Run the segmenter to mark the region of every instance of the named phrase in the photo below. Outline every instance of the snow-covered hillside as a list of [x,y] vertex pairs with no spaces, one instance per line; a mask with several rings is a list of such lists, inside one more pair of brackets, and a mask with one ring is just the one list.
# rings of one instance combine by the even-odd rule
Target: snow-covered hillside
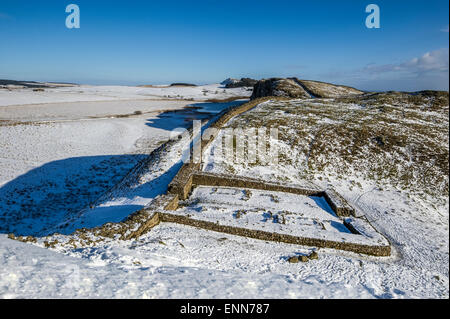
[[[279,128],[281,162],[278,166],[245,165],[207,157],[204,170],[294,183],[309,180],[324,188],[333,186],[392,244],[391,257],[374,257],[336,250],[270,242],[214,232],[172,223],[162,223],[138,238],[130,240],[107,239],[82,246],[66,235],[77,228],[98,226],[108,221],[116,222],[149,203],[165,190],[181,164],[185,141],[174,142],[165,150],[149,158],[149,153],[166,140],[172,128],[187,126],[193,118],[205,119],[223,109],[242,102],[213,103],[206,100],[231,98],[246,93],[240,89],[225,90],[214,85],[206,93],[198,87],[142,88],[116,87],[68,87],[24,94],[0,90],[0,169],[0,296],[6,298],[74,297],[81,298],[103,297],[108,298],[449,298],[448,202],[441,189],[418,180],[422,176],[415,173],[407,181],[396,178],[401,170],[385,175],[368,176],[371,168],[383,171],[388,161],[374,150],[382,144],[390,146],[378,152],[401,154],[396,157],[414,173],[426,162],[407,162],[406,148],[392,146],[396,132],[408,133],[416,143],[426,138],[448,154],[448,141],[441,136],[448,128],[448,104],[435,109],[415,104],[406,109],[390,104],[372,106],[368,96],[345,100],[315,99],[266,102],[232,120],[227,127],[275,126]],[[375,117],[392,129],[375,135],[370,145],[358,144],[341,131],[357,129],[356,122],[365,119],[370,132]],[[290,208],[309,207],[304,211],[325,216],[337,226],[338,219],[312,207],[315,202],[310,198]],[[9,238],[8,233],[14,232],[18,235],[45,235],[56,230],[62,233],[25,243]],[[448,184],[448,175],[440,176],[440,164],[427,171],[433,185]],[[230,200],[222,196],[206,206],[208,216],[218,215],[218,206]],[[304,263],[289,263],[289,257],[309,255],[314,250],[320,258]],[[267,203],[279,210],[286,197],[276,201],[266,198]],[[349,162],[348,149],[365,153]],[[303,145],[314,145],[314,150],[305,157]],[[262,222],[257,214],[246,216],[257,224]],[[211,154],[220,139],[215,140],[205,154]],[[421,130],[419,125],[432,125],[432,131]],[[187,212],[204,209],[195,203]],[[193,197],[208,196],[197,189]],[[177,96],[197,101],[172,100]],[[316,139],[322,132],[328,133],[324,139]],[[24,101],[38,105],[15,105]]]
[[[374,285],[371,291],[377,297],[418,297],[417,291],[427,286],[430,290],[421,297],[439,297],[448,296],[449,261],[448,140],[448,94],[439,94],[435,97],[426,92],[410,96],[397,93],[368,95],[338,99],[275,100],[266,102],[229,122],[226,128],[279,128],[278,139],[270,142],[278,149],[279,163],[268,166],[259,162],[237,161],[220,153],[222,140],[231,131],[223,130],[207,151],[208,157],[203,169],[210,172],[233,174],[254,178],[291,183],[301,183],[306,179],[325,188],[332,186],[349,201],[357,210],[358,215],[366,216],[371,223],[389,239],[394,249],[393,259],[364,261],[367,268],[363,271],[349,270],[334,276],[320,269],[326,262],[319,259],[315,274],[324,281],[330,280],[345,285],[351,277],[353,284],[367,286]],[[352,260],[363,262],[360,256]]]

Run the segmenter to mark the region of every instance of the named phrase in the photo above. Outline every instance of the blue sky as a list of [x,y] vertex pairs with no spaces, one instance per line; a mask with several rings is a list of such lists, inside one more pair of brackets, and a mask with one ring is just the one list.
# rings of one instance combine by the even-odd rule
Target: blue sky
[[[345,84],[368,90],[395,90],[448,89],[449,5],[448,0],[406,1],[401,0],[293,1],[208,0],[170,1],[98,1],[94,0],[42,1],[1,0],[0,5],[0,78],[23,80],[60,81],[95,84],[149,84],[179,82],[208,83],[219,82],[228,77],[244,77],[263,78],[275,76],[292,76]],[[377,4],[381,11],[381,29],[369,29],[365,27],[365,7],[371,3]],[[67,15],[64,8],[71,3],[79,5],[81,13],[81,29],[66,29],[65,22]]]

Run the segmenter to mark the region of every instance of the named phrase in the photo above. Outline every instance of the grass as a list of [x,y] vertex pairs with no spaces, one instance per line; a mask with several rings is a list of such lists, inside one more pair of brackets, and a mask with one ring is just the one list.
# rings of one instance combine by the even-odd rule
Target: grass
[[[309,176],[320,175],[343,179],[353,176],[374,181],[381,186],[387,184],[413,192],[433,196],[448,195],[449,145],[448,92],[423,91],[416,94],[398,92],[372,93],[342,98],[308,101],[296,100],[265,103],[233,120],[228,126],[235,127],[279,127],[280,152],[279,150],[279,167],[289,167],[295,176]],[[223,163],[230,173],[260,165],[260,163],[247,164],[231,163]]]

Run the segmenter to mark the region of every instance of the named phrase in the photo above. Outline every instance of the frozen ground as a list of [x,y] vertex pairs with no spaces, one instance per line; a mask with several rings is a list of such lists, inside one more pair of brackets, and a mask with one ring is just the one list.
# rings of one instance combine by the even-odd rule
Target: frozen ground
[[24,123],[35,122],[44,123],[57,121],[62,122],[102,119],[108,119],[116,117],[135,116],[135,112],[144,114],[148,117],[163,112],[181,108],[193,102],[175,100],[114,100],[110,101],[100,101],[94,102],[90,101],[72,102],[56,102],[37,104],[4,106],[0,107],[0,120],[0,124],[14,124],[18,122],[26,122]]
[[[2,266],[0,273],[0,295],[5,298],[35,298],[39,297],[62,298],[244,298],[256,297],[260,298],[333,297],[348,298],[363,297],[370,298],[385,293],[377,287],[378,278],[371,278],[373,282],[365,286],[353,284],[354,279],[360,276],[368,276],[361,269],[372,267],[355,261],[350,257],[325,257],[321,269],[329,267],[339,272],[328,277],[335,280],[324,281],[317,273],[316,263],[305,264],[302,268],[286,262],[286,256],[307,252],[298,247],[265,243],[260,241],[250,240],[198,230],[194,231],[188,228],[175,225],[161,225],[149,235],[144,236],[137,242],[63,252],[58,252],[7,239],[5,235],[0,235],[0,262]],[[404,292],[399,289],[384,297],[404,297]],[[352,273],[359,269],[359,275]],[[420,291],[412,295],[420,296]]]
[[[393,246],[392,257],[371,257],[326,249],[318,249],[319,259],[305,263],[291,264],[286,261],[291,256],[311,253],[314,248],[260,241],[173,224],[161,224],[137,240],[125,241],[109,241],[88,247],[59,246],[50,250],[39,244],[27,244],[8,239],[7,232],[13,229],[13,223],[2,221],[3,228],[0,235],[0,296],[6,298],[74,297],[85,298],[99,297],[114,298],[324,298],[449,298],[448,221],[448,203],[434,208],[432,198],[428,201],[408,194],[405,190],[387,186],[379,187],[375,182],[354,176],[338,179],[317,173],[313,180],[325,188],[329,182],[356,207],[359,214],[365,214],[372,224],[390,240]],[[119,113],[130,115],[123,118],[109,118],[103,108],[109,105],[102,102],[102,109],[91,112],[91,106],[79,119],[67,109],[49,123],[19,123],[0,126],[1,164],[0,208],[2,213],[14,210],[29,215],[14,226],[25,232],[45,232],[45,228],[64,220],[70,206],[93,201],[92,206],[80,210],[82,216],[66,229],[72,229],[84,220],[89,226],[109,219],[117,213],[119,219],[146,203],[162,191],[180,164],[182,146],[178,143],[160,158],[140,170],[134,183],[130,183],[124,173],[153,149],[172,126],[184,125],[184,119],[193,117],[192,112],[179,112],[131,115],[135,110],[134,105]],[[295,183],[296,176],[291,173],[295,165],[268,169],[237,167],[239,174],[281,180],[287,176]],[[129,88],[106,89],[107,100],[114,94],[122,97]],[[71,97],[75,101],[85,101],[83,92],[77,98],[71,87],[72,93],[57,92],[56,96]],[[227,171],[227,165],[216,165],[210,160],[208,168],[213,171]],[[164,110],[165,101],[157,106],[152,101],[147,112]],[[52,225],[47,225],[49,219],[38,216],[48,208],[52,214]],[[122,177],[126,177],[109,194],[100,195]],[[48,117],[31,111],[39,122],[47,121]],[[47,192],[54,194],[49,198],[38,197]],[[23,112],[20,122],[29,121]],[[119,107],[115,95],[112,107]],[[44,103],[61,102],[54,98]],[[14,105],[12,98],[4,104]],[[168,108],[178,108],[173,104],[168,104]],[[91,116],[102,118],[85,119]]]
[[[279,140],[272,143],[278,147],[281,162],[276,165],[238,163],[229,158],[215,154],[224,132],[210,146],[204,169],[208,171],[296,183],[300,183],[306,178],[324,188],[332,186],[356,208],[358,215],[365,215],[374,227],[385,235],[392,244],[395,257],[384,263],[370,262],[373,279],[360,277],[355,283],[366,285],[369,280],[378,287],[375,294],[382,297],[398,297],[393,291],[402,291],[404,297],[418,297],[417,293],[409,289],[420,289],[426,286],[429,291],[420,296],[427,298],[448,297],[449,259],[448,166],[448,102],[438,108],[422,105],[394,104],[382,103],[382,118],[378,119],[380,107],[361,106],[353,103],[338,103],[332,100],[300,100],[285,102],[266,102],[228,123],[227,127],[259,127],[263,125],[279,127]],[[381,132],[392,135],[386,140],[386,147],[375,149],[370,140]],[[397,147],[395,138],[402,138],[403,130],[408,130],[407,140]],[[443,160],[421,161],[422,157],[428,158],[442,153]],[[319,276],[325,280],[328,276],[323,273]],[[406,148],[408,155],[401,159]],[[391,174],[387,179],[385,173]],[[422,125],[427,129],[420,129]]]
[[30,89],[14,89],[12,90],[0,89],[0,106],[53,103],[68,102],[109,101],[120,100],[185,99],[200,101],[205,101],[209,99],[222,99],[234,96],[250,96],[252,93],[245,88],[239,88],[225,89],[219,84],[206,85],[193,87],[187,87],[177,86],[173,87],[167,86],[143,87],[123,86],[90,86],[86,85],[55,88],[47,88],[42,92],[37,92]]
[[[124,97],[123,91],[139,92],[140,88],[116,88],[117,92],[111,101],[83,102],[56,102],[59,98],[60,90],[75,90],[80,87],[51,89],[47,92],[35,92],[30,89],[14,91],[15,97],[22,97],[23,90],[29,93],[31,104],[0,107],[0,230],[7,233],[12,232],[23,235],[51,234],[55,227],[68,223],[83,209],[91,206],[105,193],[125,177],[128,171],[144,159],[158,146],[169,139],[171,131],[176,128],[191,126],[194,119],[205,119],[224,108],[240,102],[215,103],[207,102],[194,102],[183,100],[121,100],[116,97]],[[97,226],[92,223],[119,220],[146,204],[164,188],[145,193],[139,204],[126,205],[122,202],[120,213],[113,213],[100,218],[98,213],[87,221],[78,219],[77,226]],[[53,103],[35,104],[43,93]],[[237,90],[227,91],[219,97],[233,97]],[[169,88],[175,92],[183,92],[186,88]],[[83,100],[82,94],[71,91],[78,99]],[[95,92],[107,90],[103,87],[90,89]],[[11,92],[0,89],[0,97]],[[107,92],[114,92],[114,88],[108,87]],[[0,98],[0,104],[5,101]]]
[[330,240],[336,242],[342,242],[372,245],[388,245],[387,241],[377,233],[364,220],[359,220],[362,226],[366,228],[368,232],[365,236],[354,234],[344,225],[344,219],[338,217],[323,197],[298,195],[288,193],[236,188],[199,186],[193,190],[188,200],[180,203],[181,208],[170,213],[190,217],[188,218],[207,221],[228,226],[303,237]]

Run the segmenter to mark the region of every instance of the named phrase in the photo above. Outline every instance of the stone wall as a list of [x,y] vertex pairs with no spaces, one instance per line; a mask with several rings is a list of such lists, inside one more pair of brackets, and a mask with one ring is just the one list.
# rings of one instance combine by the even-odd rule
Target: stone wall
[[[323,196],[334,210],[338,216],[345,216],[354,215],[354,209],[338,194],[333,190],[322,190],[313,185],[302,186],[296,185],[284,185],[279,183],[269,182],[251,178],[210,173],[200,171],[201,163],[185,163],[170,184],[167,193],[158,197],[147,207],[132,214],[123,222],[115,223],[107,223],[102,226],[90,229],[80,229],[68,237],[68,243],[72,244],[76,242],[80,245],[90,245],[95,242],[102,241],[101,237],[112,239],[128,240],[137,238],[150,230],[161,222],[171,222],[229,234],[264,240],[281,242],[293,244],[337,249],[377,256],[390,256],[390,245],[366,245],[294,236],[222,225],[211,222],[198,220],[170,213],[168,212],[178,209],[178,200],[187,198],[195,185],[250,188],[272,191],[277,191],[309,196],[313,195]],[[226,110],[217,116],[210,126],[211,127],[220,129],[233,117],[249,110],[262,102],[272,99],[281,99],[277,97],[265,97],[255,99],[238,107]],[[36,238],[30,236],[26,238],[16,237],[12,234],[9,238],[30,242],[36,242]],[[215,138],[213,135],[208,141],[202,141],[202,149],[206,149]],[[146,163],[142,163],[133,170],[132,175],[136,174]],[[158,153],[174,141],[170,141],[166,144],[157,149]],[[353,232],[358,233],[355,228],[349,227]],[[92,236],[100,237],[92,241]]]
[[181,224],[213,231],[262,240],[280,242],[299,245],[319,247],[322,248],[330,248],[376,256],[389,256],[391,252],[391,249],[389,245],[378,246],[374,245],[367,245],[352,243],[331,241],[322,239],[301,237],[289,235],[249,229],[222,225],[212,222],[194,219],[184,216],[176,215],[168,213],[159,213],[160,222],[167,222]]

